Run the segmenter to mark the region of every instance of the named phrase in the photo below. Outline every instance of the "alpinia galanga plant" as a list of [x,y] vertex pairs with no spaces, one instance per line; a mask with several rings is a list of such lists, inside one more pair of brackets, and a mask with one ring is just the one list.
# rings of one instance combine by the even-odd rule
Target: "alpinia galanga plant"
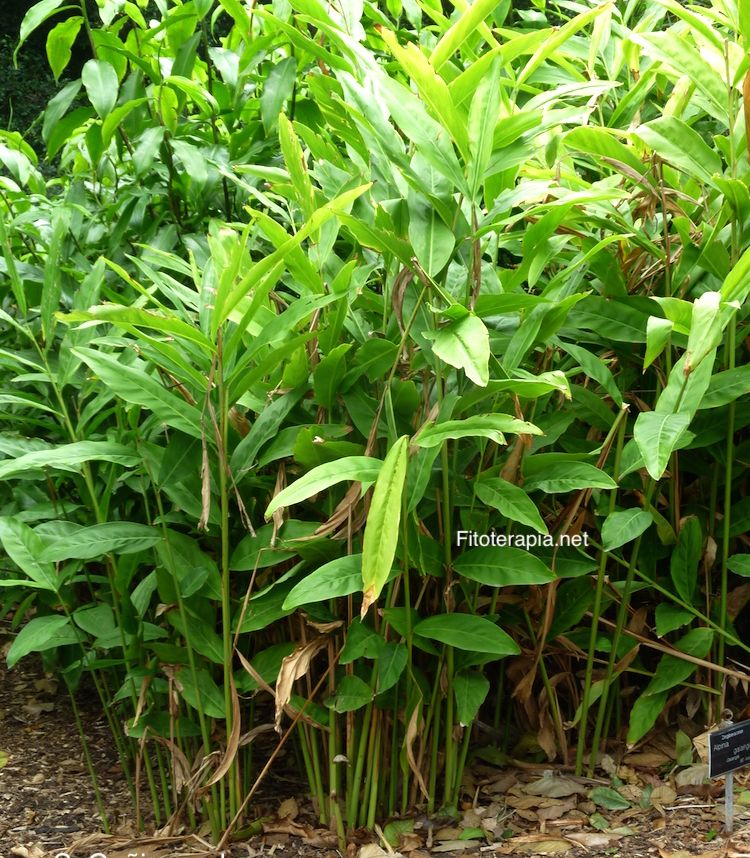
[[[749,12],[733,0],[688,7],[672,0],[564,4],[515,12],[507,1],[456,2],[450,15],[436,0],[241,3],[236,0],[98,0],[98,21],[77,1],[41,0],[26,14],[19,42],[56,15],[46,46],[53,73],[62,78],[78,31],[87,33],[92,55],[78,80],[65,80],[43,115],[43,136],[57,177],[45,180],[36,153],[17,133],[2,133],[2,394],[2,606],[18,631],[7,661],[41,651],[74,691],[85,673],[96,685],[129,781],[147,783],[156,825],[183,817],[221,844],[252,823],[255,786],[270,767],[253,753],[256,738],[277,728],[280,748],[290,735],[321,819],[340,833],[424,804],[430,812],[459,805],[464,768],[486,733],[471,729],[479,718],[507,755],[531,743],[543,758],[575,761],[577,770],[612,738],[638,743],[662,715],[685,705],[711,719],[745,675],[727,659],[727,647],[748,650],[735,628],[737,576],[747,576],[747,461],[750,373],[743,348],[750,286],[748,160],[741,87],[748,68]],[[585,536],[589,547],[523,548],[525,536]],[[514,536],[516,545],[460,546],[459,531]]]

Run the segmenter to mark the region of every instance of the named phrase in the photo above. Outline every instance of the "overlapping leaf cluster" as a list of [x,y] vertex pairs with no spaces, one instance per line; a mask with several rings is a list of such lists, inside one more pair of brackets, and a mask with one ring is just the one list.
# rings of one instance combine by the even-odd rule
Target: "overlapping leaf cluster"
[[[562,3],[549,13],[543,0],[522,11],[494,0],[440,4],[432,0],[282,0],[244,5],[237,0],[98,0],[99,20],[90,20],[85,4],[41,0],[24,20],[20,40],[56,14],[47,50],[54,75],[63,74],[79,30],[89,36],[93,56],[50,102],[43,116],[44,153],[37,153],[16,133],[0,132],[2,457],[0,461],[3,610],[18,631],[7,660],[42,651],[75,689],[85,674],[97,686],[129,779],[142,767],[157,821],[176,815],[207,822],[217,843],[252,814],[253,743],[271,721],[284,732],[293,719],[296,751],[323,820],[344,831],[425,802],[429,810],[458,805],[465,763],[489,728],[505,753],[577,760],[606,739],[639,742],[663,712],[713,717],[744,675],[728,662],[726,646],[748,649],[733,625],[745,602],[748,439],[747,295],[750,290],[748,148],[743,102],[750,20],[742,2]],[[57,178],[45,180],[38,158],[59,162]],[[493,546],[470,541],[472,532],[496,536]]]

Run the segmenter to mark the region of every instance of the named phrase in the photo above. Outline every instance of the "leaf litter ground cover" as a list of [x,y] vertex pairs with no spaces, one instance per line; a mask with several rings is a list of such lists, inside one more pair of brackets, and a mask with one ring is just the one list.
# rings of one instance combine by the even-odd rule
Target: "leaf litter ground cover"
[[[461,809],[456,818],[420,815],[389,821],[372,833],[359,830],[350,838],[344,858],[426,858],[431,855],[546,855],[553,854],[672,858],[703,855],[707,858],[733,858],[750,852],[750,775],[740,772],[736,780],[736,831],[730,841],[723,836],[723,782],[707,782],[702,762],[678,766],[676,746],[683,764],[693,757],[683,739],[664,731],[636,750],[623,754],[619,765],[610,755],[601,759],[594,778],[576,777],[568,770],[516,759],[500,760],[494,748],[487,747],[464,775]],[[128,807],[127,794],[107,732],[93,700],[82,700],[80,708],[113,832],[103,835],[69,700],[52,675],[42,673],[33,660],[11,676],[0,660],[0,858],[44,858],[64,852],[74,858],[84,858],[98,851],[110,858],[126,858],[134,852],[141,858],[216,854],[201,837],[179,829],[138,837]],[[343,854],[336,849],[336,833],[319,827],[315,809],[298,778],[284,776],[282,768],[270,776],[257,802],[263,831],[227,848],[226,856],[292,855],[301,858],[334,858]]]

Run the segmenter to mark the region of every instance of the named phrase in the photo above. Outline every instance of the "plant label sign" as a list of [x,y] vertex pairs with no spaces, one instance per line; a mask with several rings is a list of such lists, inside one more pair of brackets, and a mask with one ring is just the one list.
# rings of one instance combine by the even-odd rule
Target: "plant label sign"
[[750,719],[716,731],[709,734],[709,777],[714,778],[750,765]]

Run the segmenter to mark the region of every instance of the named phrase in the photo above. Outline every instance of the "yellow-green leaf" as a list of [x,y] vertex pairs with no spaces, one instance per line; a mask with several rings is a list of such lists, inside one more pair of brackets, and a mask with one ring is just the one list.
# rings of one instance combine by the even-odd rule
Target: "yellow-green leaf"
[[390,573],[397,546],[401,513],[401,503],[406,473],[408,454],[408,436],[403,436],[396,441],[387,455],[376,481],[363,539],[362,573],[364,592],[361,614],[363,618],[368,609],[377,599]]

